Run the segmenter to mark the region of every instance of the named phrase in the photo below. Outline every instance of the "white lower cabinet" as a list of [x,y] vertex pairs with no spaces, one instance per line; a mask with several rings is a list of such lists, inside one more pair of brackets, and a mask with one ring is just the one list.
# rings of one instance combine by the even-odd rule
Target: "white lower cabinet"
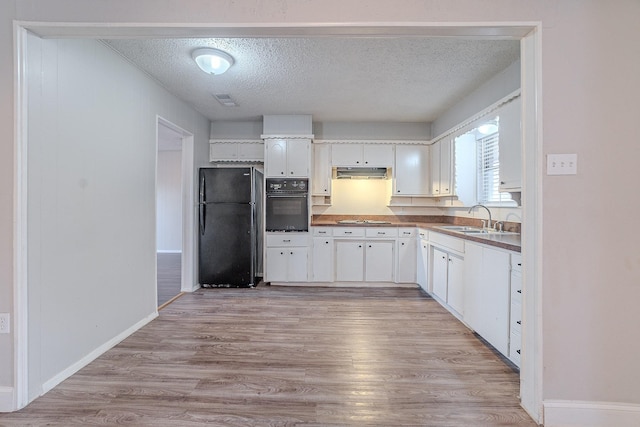
[[308,262],[309,242],[307,233],[293,235],[290,233],[267,233],[266,238],[265,263],[265,282],[308,282]]
[[370,241],[365,243],[365,281],[370,282],[394,282],[393,270],[394,262],[394,241]]
[[397,242],[397,257],[396,266],[397,264],[396,279],[396,283],[416,283],[418,264],[417,254],[418,254],[417,246],[415,238],[399,238]]
[[313,240],[312,265],[312,276],[311,280],[315,282],[333,282],[333,264],[334,248],[333,239],[330,237],[314,237]]
[[513,363],[519,367],[521,360],[522,338],[521,332],[522,330],[522,274],[521,270],[522,264],[522,259],[520,254],[511,254],[511,299],[510,322],[510,333],[509,352],[508,357]]
[[464,259],[461,255],[448,252],[434,247],[433,252],[433,294],[436,296],[459,314],[463,316],[464,310]]
[[426,237],[426,232],[423,234],[421,230],[421,238],[418,242],[417,255],[416,253],[417,263],[417,271],[416,280],[418,284],[425,292],[429,292],[429,245],[428,241]]
[[494,347],[504,355],[509,355],[510,321],[510,254],[502,250],[494,249],[482,245],[467,242],[465,246],[465,277],[464,290],[465,294],[464,309],[464,321]]
[[343,281],[347,282],[360,281],[364,281],[364,247],[362,241],[335,241],[335,253],[336,257],[335,270],[336,281]]

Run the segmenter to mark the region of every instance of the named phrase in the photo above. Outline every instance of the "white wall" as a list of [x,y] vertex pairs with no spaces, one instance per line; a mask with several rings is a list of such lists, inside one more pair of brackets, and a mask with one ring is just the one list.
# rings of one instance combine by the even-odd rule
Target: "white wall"
[[[542,255],[539,261],[542,274],[544,382],[542,392],[545,402],[616,402],[639,405],[638,366],[640,343],[636,338],[640,315],[636,307],[640,297],[640,259],[637,248],[637,220],[634,213],[640,211],[640,193],[636,189],[638,135],[636,123],[640,113],[640,53],[640,27],[636,22],[640,12],[638,0],[596,1],[570,0],[529,1],[477,0],[407,0],[399,8],[395,2],[364,0],[311,0],[303,2],[287,0],[221,1],[165,0],[159,8],[156,1],[144,0],[128,3],[126,8],[117,8],[108,2],[90,3],[80,0],[11,0],[0,3],[0,89],[11,94],[13,53],[10,29],[12,18],[35,21],[128,22],[240,23],[253,22],[266,24],[387,22],[402,23],[530,23],[541,22],[542,42],[541,110],[543,153],[578,153],[578,176],[543,177]],[[11,235],[13,187],[13,110],[10,99],[0,98],[0,174],[0,225],[4,236]],[[3,238],[0,244],[0,305],[12,297],[12,246]],[[12,385],[12,359],[0,354],[0,384]],[[196,158],[205,160],[208,147],[205,141],[196,145]]]
[[28,79],[29,95],[28,184],[29,364],[29,397],[34,398],[64,378],[107,342],[154,316],[156,312],[155,233],[156,128],[157,114],[193,133],[201,144],[207,142],[209,130],[209,121],[172,96],[110,49],[97,41],[42,39],[30,34],[28,41]]
[[158,152],[157,187],[157,221],[156,225],[157,245],[158,252],[182,252],[182,151],[172,150],[162,150]]
[[313,133],[315,139],[340,140],[340,139],[349,140],[407,140],[428,141],[431,137],[430,131],[431,127],[431,123],[395,122],[313,122]]

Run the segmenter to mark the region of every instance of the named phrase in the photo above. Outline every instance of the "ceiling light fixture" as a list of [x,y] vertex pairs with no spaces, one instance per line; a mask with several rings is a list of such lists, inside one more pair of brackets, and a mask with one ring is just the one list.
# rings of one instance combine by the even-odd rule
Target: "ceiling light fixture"
[[489,135],[497,132],[498,131],[498,127],[494,120],[486,123],[479,126],[477,131],[484,135]]
[[233,57],[223,51],[212,48],[200,48],[193,51],[192,57],[199,67],[206,73],[216,75],[222,74],[228,70],[234,63]]

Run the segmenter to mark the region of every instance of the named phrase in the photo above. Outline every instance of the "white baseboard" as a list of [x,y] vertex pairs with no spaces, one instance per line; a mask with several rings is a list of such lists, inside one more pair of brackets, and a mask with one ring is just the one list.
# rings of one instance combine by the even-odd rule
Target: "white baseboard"
[[182,250],[158,250],[155,252],[159,253],[172,254],[181,254],[182,252]]
[[0,413],[5,412],[10,412],[16,410],[14,403],[14,387],[0,386]]
[[45,382],[42,386],[43,391],[42,394],[46,393],[84,367],[108,350],[116,345],[136,331],[157,317],[158,315],[157,311],[156,311],[108,341],[75,363]]
[[544,410],[544,427],[568,427],[572,426],[581,427],[608,427],[612,426],[621,427],[631,427],[640,426],[640,405],[614,402],[565,401],[557,400],[548,400],[543,402]]

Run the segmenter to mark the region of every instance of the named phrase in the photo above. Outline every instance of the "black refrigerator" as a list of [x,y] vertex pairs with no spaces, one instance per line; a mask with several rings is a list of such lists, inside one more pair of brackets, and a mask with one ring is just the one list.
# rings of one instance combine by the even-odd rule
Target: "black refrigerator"
[[253,167],[240,167],[238,168],[200,168],[199,174],[199,284],[204,287],[252,287],[256,285],[256,276],[261,275],[262,257],[261,220],[262,174]]

